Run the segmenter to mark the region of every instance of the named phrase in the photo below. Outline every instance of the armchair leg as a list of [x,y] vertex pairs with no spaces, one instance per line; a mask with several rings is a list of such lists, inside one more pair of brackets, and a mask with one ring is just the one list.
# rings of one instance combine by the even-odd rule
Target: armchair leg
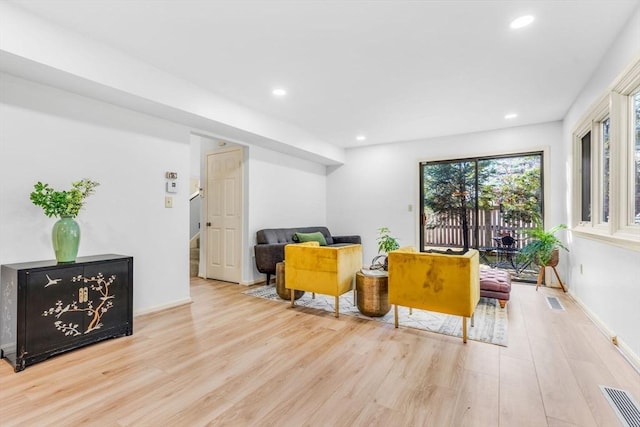
[[291,307],[294,307],[295,305],[295,290],[293,289],[288,290],[290,291],[291,303]]
[[398,328],[398,307],[396,303],[394,306],[394,322],[395,328]]
[[471,327],[474,327],[474,322],[475,312],[474,312],[471,317]]
[[467,319],[466,317],[462,317],[462,321],[463,339],[463,343],[467,343]]
[[266,285],[270,285],[270,281],[271,275],[270,273],[266,273]]
[[335,317],[338,318],[339,316],[339,297],[337,296],[335,296]]

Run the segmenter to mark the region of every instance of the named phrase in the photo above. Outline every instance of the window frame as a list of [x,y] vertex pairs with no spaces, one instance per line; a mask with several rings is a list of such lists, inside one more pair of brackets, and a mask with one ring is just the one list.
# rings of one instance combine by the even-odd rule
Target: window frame
[[[603,241],[634,250],[640,250],[640,224],[634,224],[635,196],[635,173],[634,160],[635,146],[633,126],[633,94],[640,90],[640,59],[630,66],[603,96],[597,100],[574,129],[573,134],[573,194],[572,231],[580,236]],[[591,221],[582,221],[582,138],[591,131]],[[603,168],[602,121],[610,118],[609,139],[609,218],[607,223],[603,217],[603,190],[602,186]]]

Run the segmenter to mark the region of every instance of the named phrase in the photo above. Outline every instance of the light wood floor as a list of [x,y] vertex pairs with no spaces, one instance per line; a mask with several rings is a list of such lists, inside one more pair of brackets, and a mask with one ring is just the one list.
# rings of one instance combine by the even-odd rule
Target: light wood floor
[[[615,426],[620,424],[597,386],[601,384],[627,389],[640,401],[640,377],[568,297],[557,290],[514,284],[509,309],[509,347],[503,347],[439,335],[345,316],[335,319],[332,314],[305,309],[243,295],[244,286],[194,279],[192,283],[193,304],[135,318],[133,336],[111,340],[55,357],[16,374],[6,361],[0,361],[0,426],[196,426],[200,425],[349,426]],[[556,294],[568,310],[564,312],[552,312],[543,297]]]

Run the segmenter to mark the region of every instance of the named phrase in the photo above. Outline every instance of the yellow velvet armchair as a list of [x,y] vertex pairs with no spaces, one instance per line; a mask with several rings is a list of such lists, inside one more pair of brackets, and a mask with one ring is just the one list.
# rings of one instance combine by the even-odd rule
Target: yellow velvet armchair
[[398,305],[408,307],[454,315],[462,316],[463,334],[463,342],[467,342],[467,318],[471,317],[473,326],[473,315],[480,298],[479,267],[479,251],[471,249],[465,255],[454,255],[417,252],[412,248],[404,248],[388,253],[388,281],[389,303],[394,305],[395,328],[398,328]]
[[[327,295],[335,296],[335,316],[339,318],[339,296],[353,289],[355,273],[362,269],[362,248],[360,244],[354,244],[342,246],[319,246],[317,241],[297,244],[290,244],[285,246],[285,287],[292,290],[300,290]],[[291,306],[295,306],[294,292],[290,292],[292,296]]]

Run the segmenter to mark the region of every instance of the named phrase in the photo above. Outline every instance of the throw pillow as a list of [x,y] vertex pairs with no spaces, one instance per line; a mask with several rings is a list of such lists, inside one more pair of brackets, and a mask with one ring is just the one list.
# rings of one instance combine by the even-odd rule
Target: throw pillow
[[301,243],[314,241],[319,243],[320,246],[326,246],[327,244],[326,240],[324,236],[321,232],[306,233],[302,233],[296,232],[294,236],[294,240]]

